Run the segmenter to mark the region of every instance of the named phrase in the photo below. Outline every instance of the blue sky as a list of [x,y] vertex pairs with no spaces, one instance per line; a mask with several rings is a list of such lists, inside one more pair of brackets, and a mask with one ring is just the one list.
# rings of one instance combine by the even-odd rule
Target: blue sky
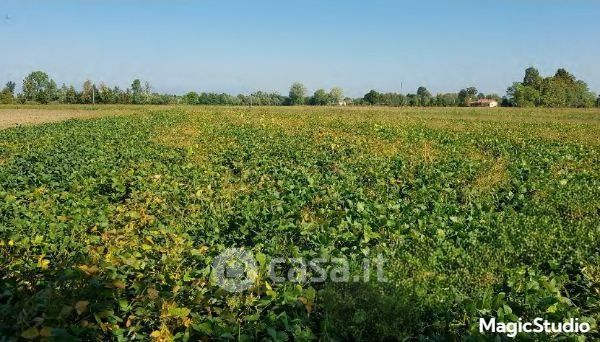
[[492,0],[353,1],[307,0],[303,1],[151,0],[68,0],[0,0],[0,82],[14,80],[20,85],[25,75],[32,70],[45,70],[59,83],[75,84],[79,88],[85,79],[127,87],[135,77],[149,81],[155,90],[174,93],[189,91],[248,92],[257,90],[278,91],[285,94],[293,81],[301,81],[313,92],[316,88],[344,87],[347,95],[360,96],[369,90],[395,91],[413,92],[422,84],[433,92],[453,92],[468,86],[475,86],[482,91],[503,94],[512,81],[520,79],[526,66],[536,65],[544,75],[552,73],[559,67],[564,67],[588,83],[593,91],[600,92],[600,0]]

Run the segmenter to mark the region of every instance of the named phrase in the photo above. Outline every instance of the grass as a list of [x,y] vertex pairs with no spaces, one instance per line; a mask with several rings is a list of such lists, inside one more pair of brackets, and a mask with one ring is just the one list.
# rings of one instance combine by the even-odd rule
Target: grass
[[[589,338],[599,338],[596,322],[600,319],[599,273],[600,249],[600,211],[599,110],[497,109],[444,108],[192,107],[78,106],[14,107],[0,109],[15,124],[23,114],[34,110],[40,121],[87,118],[0,130],[0,323],[0,335],[17,338],[138,339],[177,340],[211,338],[288,340],[292,339],[494,339],[477,331],[479,316],[507,321],[544,317],[558,322],[575,316],[595,327]],[[258,280],[249,291],[228,294],[211,283],[211,262],[225,247],[243,246],[257,256],[290,258],[345,257],[356,272],[363,257],[383,254],[388,282],[314,283],[309,282],[274,284],[262,262]],[[520,339],[551,340],[557,336],[521,335]]]

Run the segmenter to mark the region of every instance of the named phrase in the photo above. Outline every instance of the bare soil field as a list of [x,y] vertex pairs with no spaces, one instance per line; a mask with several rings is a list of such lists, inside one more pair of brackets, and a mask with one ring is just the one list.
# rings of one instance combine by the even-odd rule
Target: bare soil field
[[101,107],[101,109],[81,106],[53,106],[46,108],[37,106],[7,107],[0,106],[0,129],[4,129],[21,125],[31,125],[52,122],[60,121],[77,118],[84,119],[110,115],[118,115],[133,112],[139,109],[133,106],[127,109],[111,107]]

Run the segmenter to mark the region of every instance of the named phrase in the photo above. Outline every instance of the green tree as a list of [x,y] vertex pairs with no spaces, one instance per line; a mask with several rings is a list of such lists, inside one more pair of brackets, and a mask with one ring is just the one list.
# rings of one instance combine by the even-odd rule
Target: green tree
[[432,96],[430,92],[423,86],[422,86],[417,89],[417,95],[419,103],[419,105],[423,106],[427,106],[430,104]]
[[515,82],[512,86],[508,88],[507,93],[510,99],[510,103],[514,106],[521,107],[532,107],[536,106],[540,97],[540,92],[532,87],[530,86],[525,86],[523,83]]
[[464,106],[468,105],[469,99],[468,100],[468,95],[466,89],[461,89],[458,94],[458,103],[460,106]]
[[12,104],[14,101],[14,93],[16,85],[13,81],[9,81],[4,88],[0,93],[0,104]]
[[65,97],[66,103],[70,104],[74,104],[78,102],[77,93],[77,92],[73,85],[69,86],[66,92],[66,96]]
[[539,71],[535,68],[534,67],[530,67],[525,70],[525,75],[523,81],[523,85],[526,86],[532,87],[537,90],[539,91],[541,88],[543,79],[540,75]]
[[23,81],[23,94],[26,101],[33,101],[45,104],[55,100],[57,88],[56,83],[44,72],[40,71],[36,71],[29,74]]
[[336,105],[343,102],[344,100],[343,88],[335,87],[330,90],[329,97],[331,102]]
[[468,87],[466,90],[469,101],[470,100],[474,99],[478,93],[478,92],[477,88],[473,87]]
[[320,105],[318,106],[328,105],[330,102],[330,98],[328,93],[323,89],[319,89],[314,92],[313,98],[312,96],[311,103],[314,105]]
[[117,102],[117,97],[113,89],[103,83],[101,83],[99,88],[98,90],[97,99],[98,97],[97,102],[102,103],[109,104],[113,104]]
[[5,88],[0,92],[0,104],[12,104],[14,101],[14,97],[12,93]]
[[90,80],[86,80],[83,84],[81,95],[81,102],[85,104],[90,104],[92,103],[94,94],[93,95],[94,88],[93,84]]
[[289,100],[291,105],[300,105],[304,104],[306,93],[307,91],[304,85],[298,82],[296,82],[292,84],[292,85],[289,92]]
[[144,83],[143,91],[144,97],[144,99],[143,99],[145,103],[149,103],[150,101],[150,97],[152,88],[149,82],[147,81],[145,82]]
[[6,89],[12,94],[14,95],[15,90],[16,86],[16,83],[11,81],[10,81],[6,83],[5,88]]
[[598,97],[596,101],[596,106],[599,107],[600,107],[600,95],[598,95]]
[[66,84],[63,83],[61,87],[57,90],[57,99],[58,103],[64,104],[67,103],[66,100],[66,96],[68,89],[66,85]]
[[363,98],[365,102],[371,105],[373,105],[378,104],[381,96],[377,91],[373,90],[372,90],[365,94]]
[[458,94],[458,101],[460,106],[467,106],[472,100],[476,98],[478,91],[475,87],[469,87],[465,89],[462,89]]
[[555,74],[554,78],[560,80],[570,83],[575,82],[576,78],[564,68],[559,68]]
[[183,96],[182,99],[183,103],[186,104],[190,105],[194,105],[198,104],[199,100],[199,96],[198,93],[194,92],[189,92]]
[[535,68],[531,67],[525,71],[525,76],[522,83],[516,82],[507,90],[507,99],[513,105],[521,107],[541,106],[550,107],[590,107],[594,106],[595,98],[595,94],[589,91],[587,84],[580,80],[563,68],[557,70],[554,76],[545,78],[541,77]]
[[132,102],[135,104],[139,104],[143,103],[143,94],[144,92],[141,81],[142,80],[136,79],[132,82],[131,88],[132,94]]

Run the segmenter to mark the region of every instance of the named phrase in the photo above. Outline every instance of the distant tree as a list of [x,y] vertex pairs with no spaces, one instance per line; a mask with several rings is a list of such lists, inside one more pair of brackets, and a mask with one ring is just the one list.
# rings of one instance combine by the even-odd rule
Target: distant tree
[[567,71],[567,70],[563,68],[559,68],[556,73],[554,77],[556,79],[562,80],[568,82],[573,82],[576,80],[574,76]]
[[148,103],[149,101],[150,103],[150,96],[152,88],[149,82],[147,80],[145,83],[144,81],[144,86],[143,90],[144,96],[144,102]]
[[58,87],[55,81],[51,79],[50,78],[50,83],[49,83],[47,91],[45,92],[46,100],[44,103],[54,102],[58,100],[57,93]]
[[478,94],[478,92],[477,88],[473,87],[468,87],[466,90],[469,100],[471,100],[475,98],[476,94]]
[[29,74],[23,81],[23,93],[25,101],[33,101],[45,104],[55,100],[57,88],[56,83],[44,72],[40,71],[36,71]]
[[475,87],[469,87],[465,89],[462,89],[458,94],[458,101],[460,106],[467,106],[472,100],[476,98],[478,91]]
[[86,80],[83,84],[80,99],[82,103],[86,104],[90,104],[92,103],[94,94],[93,93],[94,90],[92,81],[88,80]]
[[507,94],[513,106],[522,107],[534,107],[538,101],[540,94],[537,90],[532,87],[526,86],[521,83],[515,82],[512,86],[507,89]]
[[363,98],[366,103],[372,105],[378,104],[378,103],[380,99],[380,93],[374,90],[372,90],[365,94]]
[[14,101],[14,97],[12,93],[5,88],[0,92],[0,104],[12,104]]
[[498,102],[499,104],[501,101],[501,97],[497,94],[493,93],[495,94],[489,94],[485,95],[485,98],[488,99],[494,100]]
[[57,90],[57,99],[58,103],[64,104],[67,103],[66,100],[66,94],[68,89],[67,85],[63,83],[61,87]]
[[543,79],[540,75],[539,71],[534,67],[530,67],[525,70],[525,75],[523,81],[523,85],[532,87],[538,90],[539,91],[541,87]]
[[11,81],[10,81],[6,83],[5,88],[6,89],[12,94],[14,95],[15,90],[16,86],[16,83]]
[[0,104],[12,104],[14,101],[14,92],[16,84],[13,82],[9,81],[4,88],[0,93]]
[[420,100],[418,96],[419,95],[408,93],[410,94],[406,94],[406,97],[407,105],[412,106],[419,106],[420,104]]
[[101,83],[97,90],[96,98],[96,102],[106,104],[113,104],[117,102],[116,100],[117,100],[112,88],[111,88],[104,83]]
[[393,93],[389,92],[391,93],[376,94],[375,98],[376,104],[380,105],[393,106],[401,106],[405,105],[406,101],[406,97],[402,94],[397,93]]
[[531,67],[525,71],[525,76],[522,83],[516,82],[507,90],[507,99],[512,105],[522,107],[540,106],[551,107],[590,107],[594,106],[595,100],[595,94],[590,92],[586,83],[577,79],[565,69],[558,69],[554,76],[545,78],[541,77],[536,69]]
[[596,106],[599,107],[600,107],[600,95],[598,95],[598,97],[596,101]]
[[338,87],[335,87],[330,90],[329,97],[331,102],[336,105],[342,102],[344,102],[344,98],[343,89]]
[[430,104],[432,96],[430,92],[423,86],[422,86],[417,89],[418,104],[422,106],[427,106]]
[[466,89],[463,89],[459,91],[458,96],[458,103],[460,106],[464,106],[468,105],[469,100],[468,98],[468,94]]
[[198,104],[199,99],[199,95],[195,92],[188,92],[188,93],[184,95],[182,99],[184,104],[193,105]]
[[70,104],[74,104],[78,102],[78,98],[76,89],[75,89],[73,85],[69,86],[66,92],[66,96],[65,97],[66,103]]
[[304,85],[298,82],[296,82],[292,84],[292,85],[289,92],[289,100],[291,105],[300,105],[304,104],[305,100],[306,93],[307,91]]
[[286,97],[277,93],[271,93],[260,91],[258,91],[248,96],[239,94],[237,97],[236,104],[245,105],[250,105],[252,100],[252,105],[261,106],[277,106],[282,105],[286,103]]
[[445,106],[454,106],[458,105],[458,94],[454,93],[446,93],[444,94],[437,94],[433,100],[432,101],[432,105],[444,107]]
[[311,100],[311,104],[320,106],[327,105],[330,103],[330,98],[328,93],[323,89],[319,89],[315,91],[313,96]]
[[139,104],[143,103],[143,92],[144,92],[141,81],[139,79],[135,79],[132,83],[131,87],[132,97],[132,102],[135,104]]

